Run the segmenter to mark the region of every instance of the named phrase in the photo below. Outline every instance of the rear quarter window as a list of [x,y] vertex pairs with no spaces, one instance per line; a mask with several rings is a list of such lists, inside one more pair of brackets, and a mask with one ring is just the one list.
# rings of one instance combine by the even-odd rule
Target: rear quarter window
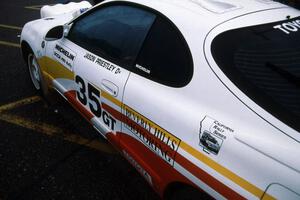
[[134,67],[133,71],[138,74],[149,79],[162,84],[173,87],[182,87],[188,84],[192,78],[193,72],[193,66],[192,57],[190,51],[186,42],[184,38],[177,28],[168,20],[158,16],[155,21],[147,36],[137,60],[136,66]]
[[300,17],[279,22],[231,30],[225,32],[218,35],[213,41],[211,47],[212,54],[216,62],[220,68],[233,83],[249,97],[267,111],[277,118],[298,131],[300,131],[300,39]]

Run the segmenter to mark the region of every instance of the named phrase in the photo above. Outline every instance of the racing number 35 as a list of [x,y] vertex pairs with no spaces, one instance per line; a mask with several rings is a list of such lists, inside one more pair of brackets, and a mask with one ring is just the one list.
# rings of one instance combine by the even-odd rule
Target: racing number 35
[[76,91],[76,95],[78,99],[82,104],[86,106],[88,104],[90,110],[96,117],[101,118],[102,122],[112,130],[114,130],[116,122],[116,121],[109,113],[102,109],[101,105],[100,96],[100,91],[91,84],[87,82],[87,85],[83,78],[79,77],[81,76],[76,75],[75,80],[76,84],[78,85],[78,89]]
[[[94,86],[89,83],[87,84],[87,88],[86,87],[86,85],[84,81],[81,77],[77,75],[75,78],[75,82],[78,84],[79,88],[77,91],[76,90],[78,100],[84,105],[88,105],[86,104],[88,103],[90,109],[93,114],[98,117],[102,117],[101,116],[102,111],[101,106],[99,101],[100,97],[100,91],[94,87]],[[87,98],[86,94],[86,88],[87,90],[88,96]],[[89,104],[88,102],[89,99]]]

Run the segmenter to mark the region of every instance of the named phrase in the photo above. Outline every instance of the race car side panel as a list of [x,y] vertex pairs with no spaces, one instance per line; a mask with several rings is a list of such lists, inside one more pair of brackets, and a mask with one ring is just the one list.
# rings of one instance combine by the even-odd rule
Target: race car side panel
[[[165,188],[172,182],[183,182],[192,185],[197,185],[205,191],[211,191],[211,195],[218,199],[225,198],[243,199],[246,198],[242,196],[236,191],[232,190],[233,185],[227,186],[222,182],[228,182],[221,177],[228,177],[237,183],[237,188],[244,187],[255,195],[262,196],[264,191],[258,188],[234,173],[211,159],[194,147],[190,146],[186,141],[181,140],[180,144],[180,148],[176,154],[173,165],[173,167],[150,149],[144,146],[140,139],[127,133],[118,132],[117,134],[109,133],[107,137],[142,174],[151,185],[162,195]],[[102,108],[116,119],[130,127],[134,128],[136,133],[143,137],[143,139],[150,141],[161,148],[167,149],[169,148],[164,141],[171,139],[167,137],[170,133],[152,121],[140,115],[137,111],[122,103],[111,95],[104,91],[101,91],[101,100]],[[69,90],[63,94],[68,100],[90,123],[94,116],[85,106],[80,103],[76,97],[76,90]],[[156,138],[159,135],[153,136],[153,132],[150,132],[138,122],[131,118],[125,111],[129,112],[133,112],[146,122],[158,130],[164,131],[163,135]],[[123,114],[112,107],[118,106],[123,108]],[[193,164],[200,161],[206,164],[201,166]],[[243,194],[248,198],[254,198],[247,192]],[[214,174],[214,170],[223,175]],[[272,199],[272,197],[266,194],[266,198]],[[173,174],[179,174],[174,177]],[[59,66],[61,64],[56,61]],[[163,136],[165,139],[161,140]],[[195,158],[191,157],[192,154]]]
[[[246,15],[240,18],[236,18],[218,26],[210,32],[206,39],[204,47],[205,53],[205,58],[208,62],[212,71],[219,80],[215,81],[220,83],[235,97],[226,101],[225,113],[231,113],[233,121],[236,121],[234,126],[237,131],[230,146],[226,146],[226,155],[220,161],[228,166],[242,172],[246,169],[239,164],[234,164],[233,157],[253,169],[253,171],[248,170],[242,173],[247,173],[258,182],[273,183],[278,183],[283,185],[293,191],[300,193],[300,181],[299,159],[297,158],[300,149],[299,138],[299,132],[283,123],[250,99],[235,85],[230,81],[216,64],[211,53],[211,42],[217,35],[228,30],[233,30],[241,27],[257,25],[260,19],[265,19],[264,23],[271,23],[275,21],[287,20],[287,15],[291,20],[300,15],[298,10],[286,8],[284,9],[272,10]],[[211,89],[219,93],[215,88]],[[255,174],[261,174],[257,177]],[[245,158],[242,154],[247,155]],[[239,103],[242,106],[238,107]],[[238,141],[237,144],[234,140]]]
[[[188,184],[200,185],[201,188],[206,191],[211,190],[211,194],[216,198],[221,198],[222,196],[226,198],[233,198],[237,199],[237,196],[231,196],[237,194],[239,198],[243,198],[230,188],[234,188],[231,183],[229,188],[222,182],[228,182],[221,177],[225,176],[237,183],[237,187],[242,187],[259,196],[263,196],[263,191],[234,173],[234,172],[226,168],[212,160],[205,153],[202,153],[195,147],[190,146],[187,141],[181,140],[180,144],[180,148],[176,154],[174,165],[173,167],[151,150],[144,146],[140,139],[137,137],[133,137],[124,133],[118,132],[116,135],[111,133],[107,135],[108,139],[114,144],[135,167],[143,169],[141,173],[150,184],[152,183],[154,188],[162,195],[163,190],[172,182],[184,182]],[[128,126],[126,127],[134,127],[136,134],[141,136],[146,140],[151,141],[153,145],[155,144],[159,144],[161,149],[162,148],[168,149],[168,146],[164,144],[168,137],[169,132],[162,128],[152,121],[142,116],[135,110],[123,104],[105,91],[101,91],[102,108],[108,113],[112,115],[115,119],[122,122]],[[95,116],[90,111],[80,103],[76,97],[76,90],[69,90],[64,95],[73,106],[89,121]],[[157,138],[148,130],[140,124],[129,116],[128,112],[133,112],[151,126],[163,131],[165,136],[162,135]],[[112,105],[123,107],[123,114],[113,108]],[[191,163],[199,163],[199,160],[206,164],[201,167]],[[181,175],[172,177],[167,171],[171,171],[171,174],[180,172]],[[218,175],[213,172],[215,170],[223,175]],[[160,174],[165,167],[167,169],[164,173]],[[161,140],[161,136],[165,137],[164,141]],[[265,198],[273,198],[270,196],[265,196]],[[251,195],[246,198],[253,198]],[[121,139],[121,143],[119,145],[119,139]]]
[[[224,146],[217,155],[200,146],[199,135],[202,119],[197,117],[192,117],[196,114],[201,115],[201,110],[197,110],[197,106],[193,107],[193,101],[189,101],[183,97],[177,95],[177,90],[184,90],[182,89],[174,89],[167,87],[163,87],[136,75],[132,74],[127,84],[123,103],[129,106],[122,108],[125,116],[136,123],[125,122],[122,131],[141,142],[161,158],[162,162],[165,162],[176,169],[177,163],[194,176],[188,178],[198,184],[199,188],[205,189],[209,188],[217,191],[210,194],[216,198],[219,194],[226,198],[234,198],[226,195],[231,194],[239,194],[233,199],[248,198],[253,199],[253,195],[259,198],[263,195],[265,186],[259,187],[242,178],[233,171],[225,168],[217,162],[222,155]],[[228,132],[226,136],[227,142],[233,139],[232,133]],[[214,174],[209,178],[203,179],[204,174]],[[140,91],[148,91],[142,96],[134,95],[142,92]],[[199,184],[199,180],[205,182],[204,186]],[[148,134],[141,131],[141,127],[146,130]],[[209,126],[213,126],[213,120]],[[145,109],[146,104],[149,109]],[[143,104],[137,103],[138,102],[143,102]],[[143,159],[148,159],[144,156]]]

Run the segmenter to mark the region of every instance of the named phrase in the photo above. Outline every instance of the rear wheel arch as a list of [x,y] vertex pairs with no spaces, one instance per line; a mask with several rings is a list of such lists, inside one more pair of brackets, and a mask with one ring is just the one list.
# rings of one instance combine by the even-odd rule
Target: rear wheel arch
[[27,62],[27,58],[29,53],[33,53],[33,51],[31,47],[26,41],[22,41],[21,44],[21,50],[24,61]]

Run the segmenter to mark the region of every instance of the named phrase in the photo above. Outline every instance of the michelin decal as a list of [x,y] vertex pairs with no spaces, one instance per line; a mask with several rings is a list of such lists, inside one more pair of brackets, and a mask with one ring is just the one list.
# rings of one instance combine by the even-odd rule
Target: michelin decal
[[76,57],[76,56],[75,52],[74,52],[67,47],[59,43],[55,45],[53,54],[54,58],[55,59],[70,70],[73,71],[74,61]]
[[199,138],[200,140],[199,145],[204,148],[202,150],[208,153],[212,153],[216,155],[218,154],[221,148],[223,143],[227,138],[228,136],[234,132],[235,131],[231,128],[208,116],[205,116],[203,120],[201,121],[200,126],[200,131]]

